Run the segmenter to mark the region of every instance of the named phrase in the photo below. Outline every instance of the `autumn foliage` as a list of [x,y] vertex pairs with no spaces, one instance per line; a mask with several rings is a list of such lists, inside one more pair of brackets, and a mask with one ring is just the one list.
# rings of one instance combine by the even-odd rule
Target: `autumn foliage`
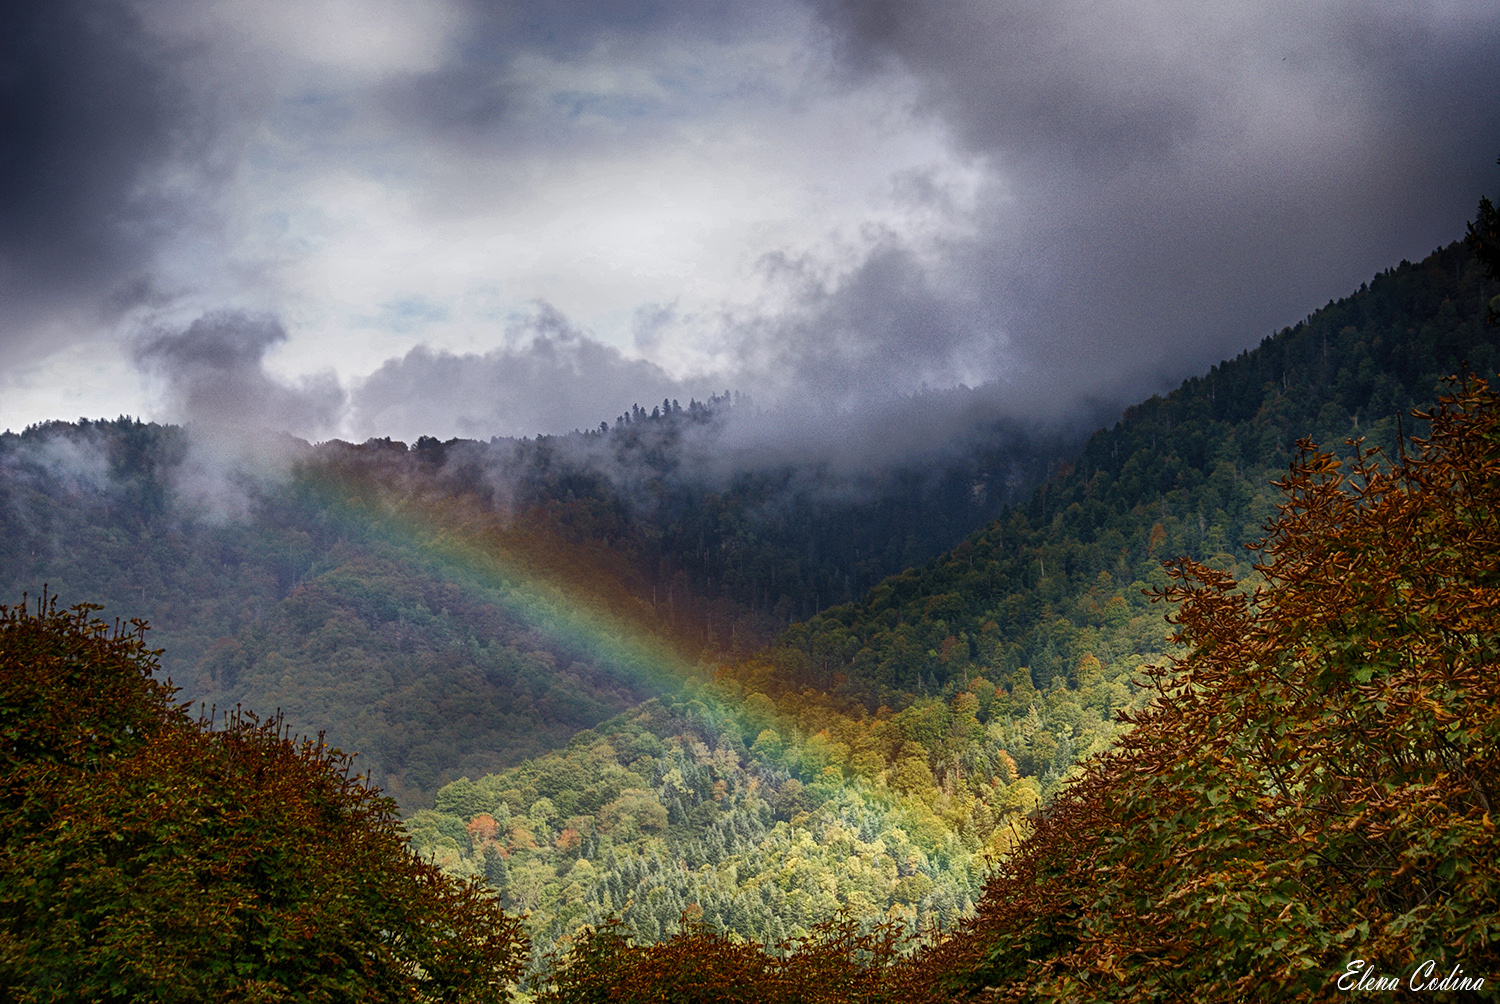
[[950,990],[1009,1001],[1334,1000],[1348,997],[1335,983],[1353,961],[1402,978],[1424,960],[1487,979],[1479,997],[1494,998],[1500,983],[1500,845],[1495,824],[1500,766],[1500,398],[1481,380],[1468,380],[1430,416],[1430,435],[1390,463],[1363,450],[1350,470],[1308,444],[1281,487],[1287,496],[1263,546],[1262,582],[1249,592],[1220,571],[1183,559],[1164,598],[1181,604],[1175,620],[1189,652],[1158,680],[1166,695],[1141,715],[1116,750],[1095,760],[1038,821],[1033,834],[990,882],[976,922],[929,958]]
[[412,856],[391,803],[350,774],[348,758],[320,743],[290,738],[279,724],[236,712],[215,724],[195,721],[174,702],[172,689],[152,678],[156,657],[143,643],[143,624],[111,630],[82,606],[60,613],[54,601],[0,609],[0,998],[9,1001],[135,1000],[500,1001],[519,972],[525,946],[516,919],[503,916],[490,893],[454,882]]
[[570,952],[555,960],[547,988],[538,996],[538,1004],[646,1004],[669,1001],[684,1004],[922,1004],[948,999],[906,951],[909,941],[897,923],[862,931],[858,922],[846,915],[817,926],[810,934],[767,948],[717,932],[693,920],[690,914],[683,917],[683,929],[672,938],[653,945],[636,945],[624,934],[618,921],[587,931]]

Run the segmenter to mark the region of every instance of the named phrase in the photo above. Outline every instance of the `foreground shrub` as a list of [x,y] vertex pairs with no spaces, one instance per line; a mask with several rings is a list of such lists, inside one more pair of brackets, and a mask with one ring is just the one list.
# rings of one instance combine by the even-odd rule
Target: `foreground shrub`
[[772,951],[684,920],[682,932],[661,943],[638,946],[623,934],[618,920],[587,932],[571,950],[554,960],[547,987],[538,997],[538,1004],[800,1004],[915,1004],[946,999],[905,950],[908,941],[896,925],[884,925],[862,933],[856,921],[846,916],[818,925],[807,937],[782,943]]
[[154,679],[155,653],[145,648],[143,624],[110,630],[84,605],[63,613],[46,600],[0,610],[0,999],[19,1001],[101,1000],[501,1001],[521,967],[525,944],[518,926],[479,887],[454,883],[411,855],[391,802],[351,775],[349,758],[319,742],[293,739],[274,721],[236,712],[216,724],[194,721],[174,702],[172,689]]

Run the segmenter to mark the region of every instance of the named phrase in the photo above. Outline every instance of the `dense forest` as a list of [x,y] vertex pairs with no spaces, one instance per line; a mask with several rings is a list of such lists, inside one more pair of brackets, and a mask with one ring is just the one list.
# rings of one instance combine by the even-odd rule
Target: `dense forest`
[[[1276,486],[1308,436],[1350,455],[1349,438],[1399,456],[1398,438],[1421,431],[1407,411],[1436,402],[1446,374],[1497,364],[1497,330],[1483,323],[1489,283],[1467,247],[1457,244],[1379,275],[1366,287],[1166,395],[1134,407],[1019,506],[932,562],[888,578],[857,602],[833,608],[784,632],[769,648],[724,667],[701,692],[660,700],[584,734],[568,751],[439,790],[435,810],[412,818],[415,845],[455,875],[487,875],[529,919],[537,950],[614,914],[642,944],[679,930],[680,911],[693,906],[720,929],[764,942],[799,933],[841,910],[902,921],[910,931],[945,925],[978,898],[987,856],[1004,851],[1038,803],[1055,795],[1080,759],[1113,746],[1121,730],[1118,713],[1137,711],[1157,695],[1147,678],[1168,660],[1169,607],[1148,595],[1170,585],[1164,561],[1187,554],[1251,587],[1259,580],[1248,544],[1260,540],[1281,496]],[[661,822],[656,828],[617,824],[618,814]]]
[[524,440],[309,445],[288,438],[218,450],[182,429],[127,420],[54,422],[0,438],[0,581],[12,596],[44,587],[150,621],[166,672],[190,699],[210,705],[280,709],[290,726],[357,753],[375,781],[412,809],[429,805],[439,785],[564,746],[572,735],[680,681],[682,668],[756,650],[792,617],[858,594],[880,578],[955,542],[1041,478],[1067,441],[1001,422],[926,468],[841,472],[786,463],[711,474],[693,460],[725,434],[735,404],[726,397],[622,417],[612,430]]
[[1500,776],[1496,640],[1500,545],[1500,397],[1478,378],[1463,380],[1431,414],[1431,434],[1390,458],[1361,449],[1349,463],[1307,447],[1279,485],[1283,498],[1261,544],[1256,588],[1189,558],[1174,561],[1164,599],[1176,603],[1182,654],[1151,674],[1160,694],[1109,752],[1086,761],[1078,778],[1030,819],[1027,834],[990,876],[974,917],[915,942],[895,924],[840,915],[799,936],[762,944],[737,938],[686,910],[681,928],[660,942],[632,938],[618,920],[583,929],[533,980],[544,1002],[749,1001],[1338,1001],[1354,993],[1423,993],[1438,1001],[1499,998],[1493,801]]
[[[294,731],[324,730],[402,801],[412,849],[445,880],[486,884],[531,936],[529,989],[551,1000],[649,999],[652,980],[730,964],[792,982],[835,962],[879,1000],[998,987],[1015,999],[1160,999],[1214,974],[1183,961],[1205,944],[1248,982],[1225,995],[1318,994],[1343,949],[1364,938],[1380,966],[1397,966],[1406,952],[1493,954],[1484,866],[1493,776],[1492,626],[1496,398],[1473,380],[1432,417],[1450,374],[1496,372],[1500,329],[1486,324],[1497,265],[1458,243],[1396,268],[1172,392],[1139,404],[1056,463],[1064,440],[1029,439],[1015,428],[934,474],[896,473],[854,492],[826,492],[833,471],[760,470],[717,481],[684,473],[693,445],[732,419],[733,402],[662,406],[573,437],[488,443],[278,444],[253,464],[210,458],[186,431],[131,422],[56,423],[0,438],[0,557],[16,591],[37,582],[148,615],[186,697],[283,711]],[[1279,895],[1216,915],[1230,889],[1263,889],[1245,867],[1276,861]],[[1329,768],[1341,755],[1371,766],[1367,777]],[[1278,946],[1256,940],[1266,925],[1288,924]],[[1401,743],[1369,729],[1389,713]],[[1339,713],[1309,711],[1328,686]],[[1404,796],[1420,797],[1421,819],[1400,814]]]
[[[1496,557],[1500,556],[1500,396],[1471,378],[1431,417],[1431,434],[1395,465],[1361,451],[1347,474],[1334,456],[1306,451],[1279,487],[1287,497],[1270,527],[1252,597],[1233,578],[1191,559],[1180,559],[1165,598],[1178,602],[1182,656],[1153,673],[1158,695],[1111,752],[1090,759],[1078,780],[1026,823],[1028,831],[987,884],[975,916],[914,944],[898,921],[845,913],[763,944],[726,935],[721,917],[684,908],[676,929],[637,939],[610,917],[581,929],[514,986],[524,939],[477,883],[456,883],[421,863],[398,833],[391,805],[348,774],[348,759],[242,715],[194,723],[154,677],[154,654],[144,648],[142,624],[113,629],[48,601],[0,611],[0,985],[15,1000],[146,996],[155,999],[936,1001],[970,996],[1014,1000],[1334,1000],[1358,986],[1495,997]],[[512,897],[525,894],[498,842],[504,820],[507,849],[545,837],[554,809],[590,808],[607,835],[664,830],[693,790],[720,773],[691,811],[714,859],[716,826],[707,816],[760,808],[722,783],[731,772],[697,770],[641,727],[585,736],[548,768],[444,788],[444,808],[476,812],[464,834],[483,849],[492,882]],[[672,763],[663,777],[677,797],[653,808],[617,758],[635,755],[630,767]],[[858,861],[843,871],[878,889],[880,871],[860,867],[881,849],[847,829],[824,835]],[[724,728],[713,704],[692,698],[676,734]],[[779,870],[797,873],[817,844],[799,839]],[[568,819],[555,844],[577,849],[585,836]],[[776,760],[769,728],[756,737],[757,758]],[[663,862],[651,890],[676,893]],[[971,717],[977,702],[965,691],[953,710]],[[517,819],[509,806],[534,794],[531,812]]]

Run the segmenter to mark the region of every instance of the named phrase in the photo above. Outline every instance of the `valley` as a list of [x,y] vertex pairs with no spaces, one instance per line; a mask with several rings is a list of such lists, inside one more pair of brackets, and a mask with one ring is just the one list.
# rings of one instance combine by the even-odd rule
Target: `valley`
[[1174,606],[1164,562],[1185,555],[1251,589],[1262,580],[1252,550],[1282,497],[1276,486],[1307,437],[1347,457],[1352,438],[1395,458],[1425,431],[1409,412],[1431,407],[1451,372],[1494,373],[1500,349],[1482,314],[1489,285],[1466,247],[1456,244],[1378,275],[1365,287],[1165,395],[1139,403],[1085,441],[1009,422],[929,470],[897,469],[863,477],[790,465],[707,475],[693,463],[734,418],[730,398],[636,412],[594,432],[516,441],[276,443],[257,452],[208,451],[185,430],[127,420],[48,424],[0,438],[0,565],[7,589],[104,602],[106,615],[144,617],[180,697],[198,705],[278,710],[293,731],[323,735],[401,804],[414,850],[449,875],[488,883],[508,911],[525,915],[534,969],[613,917],[642,946],[682,935],[693,923],[766,945],[801,938],[838,915],[894,924],[915,934],[953,930],[975,914],[994,861],[1010,856],[1086,759],[1108,751],[1161,693],[1154,682],[1181,650],[1168,639]]

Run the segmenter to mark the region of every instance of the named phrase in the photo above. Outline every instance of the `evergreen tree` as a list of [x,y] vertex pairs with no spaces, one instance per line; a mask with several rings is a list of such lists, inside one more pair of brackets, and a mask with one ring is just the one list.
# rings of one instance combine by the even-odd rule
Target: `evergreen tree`
[[[1484,267],[1487,277],[1492,281],[1500,282],[1500,214],[1488,197],[1481,197],[1474,221],[1468,223],[1466,240],[1476,259]],[[1500,324],[1500,294],[1489,301],[1486,313],[1486,322],[1493,325]]]
[[1247,594],[1224,572],[1184,559],[1163,598],[1180,603],[1180,637],[1191,649],[1160,682],[1164,696],[1136,719],[1136,727],[1057,799],[986,890],[978,922],[940,950],[954,986],[1016,1001],[1344,1000],[1348,974],[1437,981],[1460,969],[1492,999],[1500,963],[1500,844],[1493,819],[1500,777],[1500,396],[1475,378],[1430,414],[1431,434],[1396,465],[1364,452],[1346,475],[1333,455],[1305,450],[1283,487],[1288,496],[1264,545],[1263,586]]

